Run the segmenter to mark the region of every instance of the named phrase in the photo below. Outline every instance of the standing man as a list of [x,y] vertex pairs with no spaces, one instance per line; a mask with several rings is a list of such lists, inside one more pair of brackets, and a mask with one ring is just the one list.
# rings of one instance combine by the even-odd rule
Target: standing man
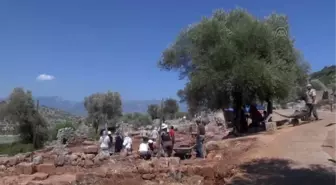
[[152,141],[156,142],[157,139],[159,135],[158,131],[156,127],[155,126],[151,133],[150,135],[152,135],[150,137]]
[[203,123],[202,124],[200,120],[196,120],[197,127],[196,142],[196,157],[200,158],[204,158],[203,144],[205,136],[205,127]]
[[173,150],[173,144],[172,139],[169,133],[168,129],[168,125],[164,124],[162,124],[161,131],[161,145],[163,148],[163,150],[165,154],[167,157],[171,157]]
[[307,100],[306,104],[309,109],[309,116],[310,118],[312,113],[315,118],[315,120],[318,120],[318,115],[316,109],[316,101],[317,103],[316,97],[316,93],[315,89],[313,89],[311,84],[309,84],[308,83],[307,88],[306,94]]

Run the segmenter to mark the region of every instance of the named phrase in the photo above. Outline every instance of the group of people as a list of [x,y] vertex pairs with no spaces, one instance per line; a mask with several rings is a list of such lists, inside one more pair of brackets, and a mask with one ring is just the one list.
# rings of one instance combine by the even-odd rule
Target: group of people
[[100,145],[100,148],[103,153],[111,155],[114,153],[120,153],[124,148],[124,150],[128,155],[131,151],[132,153],[132,138],[126,133],[123,135],[122,136],[120,132],[117,132],[116,136],[113,140],[112,132],[110,131],[103,131],[99,141]]
[[[154,129],[150,134],[146,135],[142,135],[143,140],[139,147],[139,151],[138,151],[141,158],[145,159],[149,159],[154,155],[159,154],[159,155],[163,154],[165,156],[170,157],[172,154],[175,141],[175,133],[174,128],[172,125],[168,131],[168,125],[164,124],[162,124],[161,128],[160,143],[158,143],[159,133],[159,132],[155,127]],[[157,150],[159,149],[158,145],[161,145],[161,151]]]
[[[175,142],[175,130],[172,125],[168,130],[168,124],[163,123],[161,127],[161,131],[155,128],[148,134],[141,134],[142,140],[139,146],[138,151],[139,156],[144,159],[149,159],[153,156],[156,155],[171,157],[172,155]],[[123,135],[118,131],[114,139],[111,131],[103,131],[102,135],[99,140],[100,144],[101,151],[107,155],[111,155],[114,153],[119,153],[123,151],[128,155],[132,153],[132,139],[127,132]],[[203,123],[196,121],[197,127],[197,132],[193,134],[196,140],[196,157],[204,158],[204,152],[203,145],[205,133],[205,128]]]

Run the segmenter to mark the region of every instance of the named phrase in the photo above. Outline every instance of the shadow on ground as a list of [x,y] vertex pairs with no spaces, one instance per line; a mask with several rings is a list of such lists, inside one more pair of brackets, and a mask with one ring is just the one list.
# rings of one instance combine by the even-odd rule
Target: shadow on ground
[[328,168],[317,165],[313,165],[308,168],[293,168],[291,167],[294,163],[289,160],[281,159],[258,159],[241,165],[240,168],[243,172],[243,176],[234,177],[229,184],[232,185],[296,185],[300,184],[309,185],[315,185],[319,184],[324,185],[335,185],[335,172],[333,168]]

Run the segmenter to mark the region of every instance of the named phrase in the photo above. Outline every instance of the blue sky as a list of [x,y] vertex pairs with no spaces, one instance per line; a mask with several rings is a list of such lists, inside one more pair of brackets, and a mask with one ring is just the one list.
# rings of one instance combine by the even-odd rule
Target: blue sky
[[[214,9],[222,8],[226,10],[240,6],[260,18],[274,12],[288,14],[291,25],[291,34],[296,38],[296,47],[303,52],[305,57],[311,64],[313,72],[335,62],[335,1],[313,1],[294,0],[272,1],[261,0],[257,1],[245,0],[225,1],[221,0],[211,1],[179,1],[175,0],[165,1],[146,0],[142,1],[86,0],[28,0],[1,0],[0,5],[0,61],[1,65],[0,80],[0,97],[6,97],[14,87],[19,86],[32,90],[35,96],[59,96],[69,100],[82,100],[83,97],[95,92],[108,90],[119,91],[124,99],[133,100],[158,99],[165,97],[176,97],[176,91],[185,85],[183,81],[178,81],[178,74],[159,71],[156,65],[161,53],[175,38],[180,31],[189,24],[199,21],[201,17],[210,15]],[[41,74],[53,75],[56,79],[48,81],[36,81],[36,77]]]

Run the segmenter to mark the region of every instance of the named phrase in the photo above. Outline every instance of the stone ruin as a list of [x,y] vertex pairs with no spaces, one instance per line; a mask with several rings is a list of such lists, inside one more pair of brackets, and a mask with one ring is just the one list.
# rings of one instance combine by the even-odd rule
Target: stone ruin
[[76,130],[71,127],[69,127],[63,128],[58,130],[57,137],[57,143],[60,144],[77,144],[82,142],[87,139],[90,132],[90,128],[86,125],[82,123],[83,124],[80,124]]
[[58,143],[62,144],[66,144],[72,142],[70,141],[74,140],[75,135],[75,131],[74,129],[70,127],[65,127],[67,128],[62,128],[58,130],[57,137],[57,139]]

